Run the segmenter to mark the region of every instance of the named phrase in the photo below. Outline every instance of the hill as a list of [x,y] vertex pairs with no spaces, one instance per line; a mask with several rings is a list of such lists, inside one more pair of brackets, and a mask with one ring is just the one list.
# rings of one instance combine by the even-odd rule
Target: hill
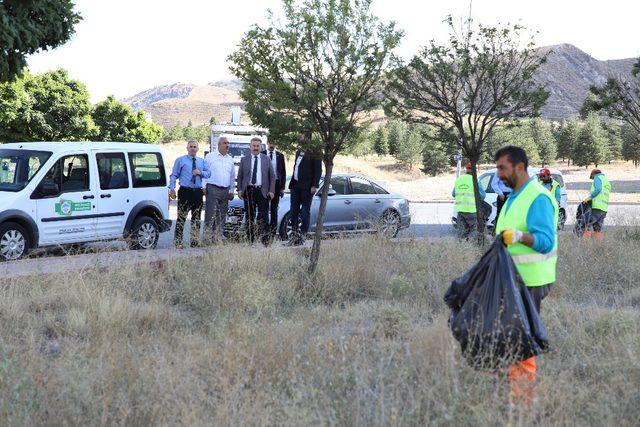
[[[548,54],[547,61],[541,68],[535,78],[538,83],[545,85],[550,94],[549,100],[541,112],[542,117],[554,120],[564,119],[578,114],[591,85],[601,84],[610,76],[629,75],[636,58],[599,61],[570,43],[538,48],[539,54]],[[146,90],[124,100],[135,109],[141,109],[148,113],[154,121],[165,127],[171,127],[177,123],[186,124],[190,121],[195,125],[209,123],[211,116],[218,120],[228,120],[228,106],[242,104],[238,93],[242,83],[237,80],[225,80],[202,85],[175,83]]]

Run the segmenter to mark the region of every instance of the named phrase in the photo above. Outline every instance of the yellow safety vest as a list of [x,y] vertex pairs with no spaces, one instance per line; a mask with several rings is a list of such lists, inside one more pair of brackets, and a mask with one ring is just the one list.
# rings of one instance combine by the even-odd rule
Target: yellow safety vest
[[455,183],[455,201],[456,211],[459,213],[476,213],[476,207],[473,186],[473,177],[469,174],[459,176]]
[[[533,287],[545,285],[556,282],[556,272],[558,239],[555,231],[555,243],[552,251],[547,254],[542,254],[519,242],[508,246],[508,251],[511,255],[516,267],[526,286]],[[539,195],[543,195],[551,201],[554,208],[554,231],[557,230],[559,208],[555,199],[548,190],[536,181],[529,181],[509,206],[502,209],[497,222],[496,231],[497,235],[507,228],[517,229],[525,233],[529,232],[526,222],[528,212],[533,202]]]
[[602,210],[600,211],[608,212],[608,208],[609,198],[611,190],[611,184],[603,174],[599,174],[594,177],[594,181],[591,187],[591,195],[595,190],[595,178],[598,177],[600,178],[602,186],[600,193],[592,200],[592,209]]

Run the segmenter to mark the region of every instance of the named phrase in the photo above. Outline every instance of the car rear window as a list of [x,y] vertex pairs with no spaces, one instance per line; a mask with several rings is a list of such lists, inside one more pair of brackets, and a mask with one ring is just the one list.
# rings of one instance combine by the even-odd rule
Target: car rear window
[[133,186],[135,188],[155,187],[166,186],[166,176],[162,157],[160,153],[154,152],[149,153],[129,153],[129,157],[132,176]]

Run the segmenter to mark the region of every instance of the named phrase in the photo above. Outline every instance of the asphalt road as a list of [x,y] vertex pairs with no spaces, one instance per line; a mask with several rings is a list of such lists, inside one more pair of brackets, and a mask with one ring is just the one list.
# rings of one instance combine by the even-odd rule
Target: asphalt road
[[[161,234],[158,249],[153,251],[128,251],[124,242],[110,242],[87,245],[89,248],[98,249],[97,253],[84,253],[66,256],[63,250],[46,250],[27,259],[9,262],[0,262],[0,277],[24,276],[36,274],[46,274],[64,271],[75,271],[91,267],[106,267],[114,265],[133,264],[144,262],[165,262],[177,257],[185,257],[196,256],[210,250],[225,250],[225,247],[174,250],[172,242],[173,231]],[[416,238],[453,236],[454,232],[451,222],[452,203],[411,203],[412,223],[410,227],[400,232],[397,238]],[[605,227],[640,225],[640,205],[611,205],[609,214],[605,223]],[[576,205],[570,205],[570,211],[564,233],[571,233],[575,220]],[[185,234],[188,236],[189,220],[186,225]],[[175,219],[175,208],[171,214]]]
[[[407,229],[403,230],[399,233],[398,237],[438,237],[450,235],[454,235],[451,219],[453,208],[453,203],[411,203],[410,207],[412,218],[411,226]],[[640,225],[640,205],[611,205],[609,213],[605,222],[605,226],[626,225]],[[163,233],[160,238],[158,248],[172,248],[173,229],[171,233]],[[566,223],[565,230],[570,231],[575,221],[576,205],[569,205],[569,209],[568,218]],[[185,228],[185,236],[187,236],[191,221],[187,221]],[[171,216],[175,219],[175,209],[172,209]]]

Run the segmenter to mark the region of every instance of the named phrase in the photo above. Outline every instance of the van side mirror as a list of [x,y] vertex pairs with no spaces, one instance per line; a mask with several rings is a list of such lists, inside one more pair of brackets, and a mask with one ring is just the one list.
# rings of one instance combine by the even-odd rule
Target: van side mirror
[[[328,192],[328,196],[333,196],[337,194],[337,193],[333,188],[331,184],[329,186]],[[317,194],[318,197],[321,197],[322,195],[322,191],[318,191]]]

